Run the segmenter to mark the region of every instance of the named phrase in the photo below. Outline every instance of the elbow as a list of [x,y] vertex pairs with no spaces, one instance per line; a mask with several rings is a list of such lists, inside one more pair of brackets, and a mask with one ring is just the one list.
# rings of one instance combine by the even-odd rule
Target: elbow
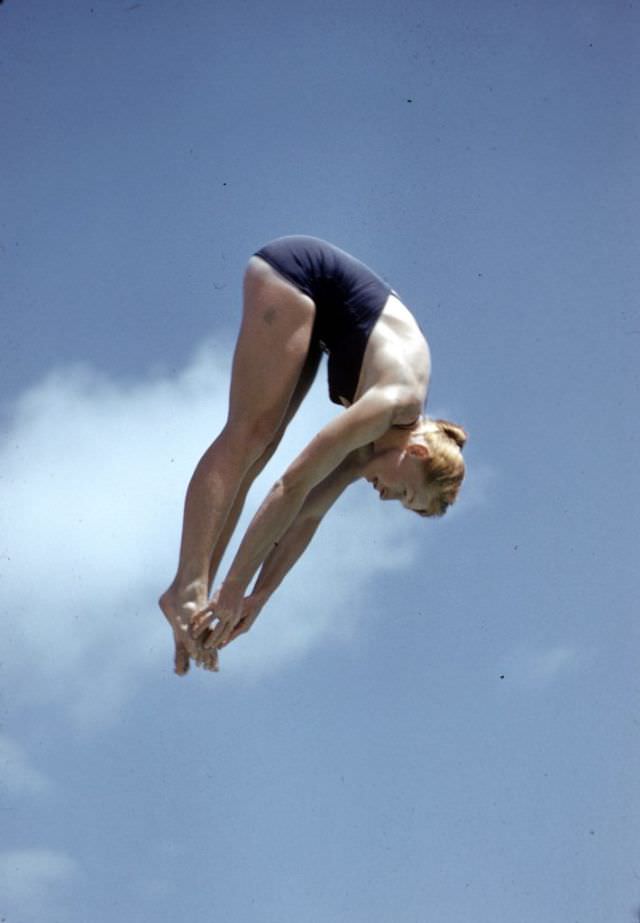
[[275,484],[274,489],[284,501],[297,505],[302,505],[308,495],[310,488],[304,479],[292,472],[286,472]]
[[409,422],[417,419],[422,415],[423,409],[423,403],[413,390],[403,389],[398,389],[394,395],[390,403],[390,413],[392,425],[405,425]]

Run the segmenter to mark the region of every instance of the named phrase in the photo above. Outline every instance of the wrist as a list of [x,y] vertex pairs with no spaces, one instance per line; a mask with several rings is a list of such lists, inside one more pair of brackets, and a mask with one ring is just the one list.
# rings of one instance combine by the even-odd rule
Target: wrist
[[236,562],[233,562],[223,582],[223,586],[228,587],[231,592],[239,591],[244,595],[250,582],[252,574],[244,574]]
[[229,605],[233,606],[237,604],[238,600],[242,599],[244,595],[244,586],[240,581],[228,578],[223,581],[218,592],[218,599],[225,605]]
[[262,607],[267,601],[270,598],[272,591],[266,587],[256,587],[250,595],[251,600],[257,603]]
[[223,581],[222,586],[230,589],[239,588],[244,590],[245,583],[239,577],[233,576],[230,572]]

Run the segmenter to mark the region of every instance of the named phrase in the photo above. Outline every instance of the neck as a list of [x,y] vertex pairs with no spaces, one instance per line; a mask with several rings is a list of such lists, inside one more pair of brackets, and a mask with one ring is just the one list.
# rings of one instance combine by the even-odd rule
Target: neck
[[374,453],[376,454],[387,451],[390,449],[397,449],[404,448],[410,441],[412,431],[416,423],[408,425],[393,426],[388,430],[373,443]]
[[421,435],[431,432],[437,432],[438,428],[435,422],[427,417],[419,416],[413,423],[407,424],[395,424],[386,432],[373,443],[374,453],[382,452],[394,448],[405,448],[412,440],[412,435],[419,425]]

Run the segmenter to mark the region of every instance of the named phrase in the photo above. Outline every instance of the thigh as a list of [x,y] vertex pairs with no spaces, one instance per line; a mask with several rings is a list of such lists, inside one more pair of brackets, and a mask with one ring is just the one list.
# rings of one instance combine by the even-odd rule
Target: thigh
[[322,356],[322,351],[319,345],[313,343],[309,349],[304,364],[285,413],[282,428],[282,434],[297,412],[301,404],[308,393],[315,379]]
[[262,471],[273,456],[279,445],[290,422],[295,415],[313,383],[322,354],[319,347],[312,347],[309,352],[301,374],[283,418],[271,439],[247,473],[245,485],[247,490],[253,481]]
[[286,417],[288,409],[296,399],[296,393],[303,380],[310,356],[315,309],[313,301],[280,276],[259,258],[253,257],[248,266],[244,281],[243,317],[233,362],[229,407],[229,422],[257,425],[274,435]]

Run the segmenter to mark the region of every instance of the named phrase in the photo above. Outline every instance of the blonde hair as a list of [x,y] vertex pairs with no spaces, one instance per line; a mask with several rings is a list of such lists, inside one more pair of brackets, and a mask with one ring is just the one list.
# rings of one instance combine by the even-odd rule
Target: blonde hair
[[434,499],[427,514],[431,516],[441,516],[456,499],[465,474],[465,466],[461,451],[468,438],[466,431],[459,425],[446,420],[438,419],[421,418],[412,431],[412,438],[423,442],[429,450],[429,456],[424,461],[426,483],[436,488]]

